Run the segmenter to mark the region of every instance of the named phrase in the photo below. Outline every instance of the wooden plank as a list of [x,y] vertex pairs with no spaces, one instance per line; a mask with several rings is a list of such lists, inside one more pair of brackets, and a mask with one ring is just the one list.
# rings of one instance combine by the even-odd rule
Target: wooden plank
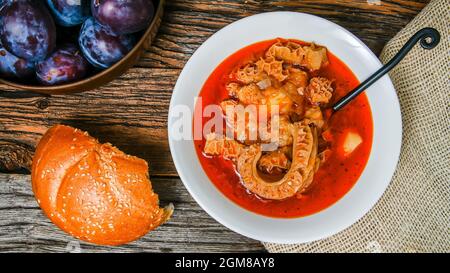
[[0,91],[0,171],[18,172],[30,169],[32,156],[35,146],[45,131],[54,124],[62,123],[86,130],[103,142],[110,142],[126,152],[141,157],[148,161],[151,166],[151,173],[155,175],[177,175],[171,159],[167,139],[167,114],[172,89],[179,70],[133,68],[119,79],[99,89],[81,94],[54,96],[43,96],[25,92],[4,91]]
[[73,251],[72,247],[80,245],[82,252],[259,252],[264,250],[260,242],[244,237],[229,230],[207,215],[195,202],[181,184],[181,180],[174,178],[152,178],[152,183],[161,200],[161,205],[165,205],[171,202],[175,205],[175,211],[171,220],[137,241],[123,246],[115,247],[103,247],[81,242],[66,234],[51,223],[44,215],[38,206],[31,190],[30,176],[0,174],[0,235],[0,252],[16,251],[25,252],[60,252]]

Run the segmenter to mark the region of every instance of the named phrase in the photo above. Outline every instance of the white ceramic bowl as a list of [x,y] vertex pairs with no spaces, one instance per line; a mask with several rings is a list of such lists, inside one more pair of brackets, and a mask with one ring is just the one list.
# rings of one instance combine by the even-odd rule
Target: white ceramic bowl
[[[387,187],[394,173],[400,152],[402,132],[401,115],[398,99],[394,88],[389,77],[385,76],[366,91],[372,110],[374,129],[372,151],[366,167],[360,178],[350,192],[329,208],[309,216],[291,219],[272,218],[256,214],[240,207],[222,194],[213,184],[202,169],[192,140],[175,140],[174,126],[179,119],[178,113],[174,113],[176,105],[187,105],[193,113],[194,105],[194,97],[198,96],[204,83],[215,68],[229,56],[240,49],[253,43],[279,37],[298,39],[323,45],[350,67],[361,82],[381,66],[380,61],[363,42],[343,28],[322,18],[302,13],[286,12],[271,12],[248,17],[226,26],[211,37],[196,51],[185,66],[174,89],[169,111],[169,143],[173,159],[178,172],[186,188],[203,209],[215,219],[232,230],[248,237],[266,242],[285,243],[301,243],[321,239],[339,232],[353,224],[367,213],[379,199]],[[192,137],[192,113],[185,122]]]

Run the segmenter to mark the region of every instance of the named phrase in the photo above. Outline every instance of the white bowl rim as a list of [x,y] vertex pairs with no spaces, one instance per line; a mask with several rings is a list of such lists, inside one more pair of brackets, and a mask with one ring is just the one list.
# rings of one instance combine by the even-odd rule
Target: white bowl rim
[[[331,28],[335,31],[345,35],[353,45],[364,51],[372,66],[379,69],[382,65],[378,58],[363,42],[350,32],[337,24],[317,16],[303,13],[284,11],[257,14],[241,19],[226,26],[207,39],[194,53],[184,67],[174,88],[169,108],[168,129],[169,146],[175,166],[184,185],[190,194],[205,211],[216,220],[230,229],[247,237],[265,242],[290,244],[295,243],[304,243],[326,238],[347,228],[363,217],[379,200],[387,188],[394,174],[399,159],[402,135],[402,124],[400,106],[394,87],[388,75],[385,76],[366,91],[368,95],[374,121],[374,131],[371,155],[363,173],[351,190],[338,201],[329,207],[313,215],[297,218],[289,219],[273,218],[253,213],[241,207],[223,195],[207,178],[210,185],[214,187],[218,194],[217,199],[225,198],[228,204],[223,203],[222,200],[215,200],[230,209],[236,209],[250,219],[249,225],[254,221],[258,230],[260,223],[273,223],[276,228],[275,232],[261,232],[249,229],[244,225],[225,215],[221,209],[211,205],[211,198],[202,195],[194,188],[198,186],[191,183],[188,168],[182,165],[182,155],[179,151],[179,145],[194,145],[193,140],[178,145],[172,136],[171,129],[174,124],[172,110],[177,102],[178,96],[182,91],[187,71],[193,69],[192,64],[207,47],[221,38],[222,33],[238,27],[242,27],[255,21],[273,20],[288,17],[313,21]],[[377,124],[384,127],[383,132],[389,134],[388,152],[384,154],[387,161],[377,162],[388,167],[384,172],[378,172],[382,177],[375,181],[374,192],[356,209],[347,206],[350,212],[344,212],[343,216],[344,220],[339,220],[335,214],[332,222],[324,223],[334,225],[330,228],[316,225],[317,229],[310,226],[303,231],[307,234],[292,233],[293,223],[301,229],[301,225],[308,225],[310,220],[321,215],[319,222],[335,213],[335,208],[342,205],[350,195],[362,193],[359,188],[369,163],[373,163],[374,143],[379,137],[375,128],[374,110],[378,115],[382,113],[381,109],[374,109],[372,104],[372,99],[376,99],[375,95],[370,96],[372,90],[381,85],[385,88],[377,92],[382,92],[388,102],[386,107],[392,115],[386,126]],[[365,71],[365,75],[358,75],[353,67],[346,62],[342,56],[331,50],[340,59],[344,61],[361,81],[361,77],[366,77],[375,71]],[[212,70],[208,71],[208,76],[223,60],[238,50],[235,50],[223,57],[221,61],[216,64]],[[298,39],[308,41],[302,37],[286,37],[282,35],[276,35],[271,39],[279,37]],[[193,92],[198,95],[201,88]],[[253,42],[263,41],[269,39],[261,39]],[[285,232],[291,237],[281,234]],[[328,44],[318,43],[328,47]],[[377,173],[371,172],[371,174],[377,176]],[[289,226],[286,230],[285,226]]]

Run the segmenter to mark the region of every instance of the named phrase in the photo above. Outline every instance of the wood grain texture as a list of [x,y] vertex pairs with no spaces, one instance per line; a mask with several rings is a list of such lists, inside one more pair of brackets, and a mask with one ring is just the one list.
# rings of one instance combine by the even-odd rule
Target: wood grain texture
[[174,214],[169,222],[159,227],[142,238],[130,244],[118,247],[102,247],[78,241],[54,226],[42,212],[34,198],[31,188],[31,183],[29,176],[0,174],[0,252],[18,251],[22,252],[62,252],[73,251],[72,247],[80,245],[82,252],[258,252],[265,250],[260,243],[237,234],[227,229],[207,215],[195,202],[181,184],[180,180],[176,178],[152,178],[152,183],[155,189],[159,194],[162,206],[172,202],[175,207]]
[[[126,152],[145,159],[151,164],[151,173],[155,175],[177,175],[171,160],[167,140],[167,111],[173,86],[179,70],[173,69],[162,69],[134,68],[119,79],[98,90],[72,95],[48,96],[36,95],[28,92],[0,91],[0,162],[15,162],[11,158],[26,155],[14,155],[14,153],[33,153],[34,148],[42,135],[50,127],[55,124],[61,123],[73,126],[88,131],[103,142],[110,142]],[[23,162],[9,163],[0,163],[0,171],[15,172],[24,168],[29,169],[31,161],[23,166]],[[29,148],[24,150],[4,149],[4,145]]]
[[170,156],[167,139],[167,117],[171,93],[181,69],[192,54],[208,37],[221,28],[234,21],[247,16],[263,12],[284,10],[310,13],[324,17],[348,29],[362,39],[378,55],[384,44],[402,28],[427,4],[429,0],[398,0],[380,1],[380,5],[370,5],[365,0],[312,0],[284,1],[226,0],[222,1],[204,0],[168,0],[162,26],[152,47],[145,54],[137,66],[118,79],[99,89],[73,95],[48,96],[35,94],[0,85],[0,172],[13,173],[0,175],[0,251],[65,251],[69,242],[76,242],[53,226],[42,214],[32,196],[29,185],[29,171],[35,146],[44,132],[54,124],[63,123],[88,131],[103,142],[110,142],[124,151],[143,158],[149,162],[156,190],[161,196],[162,202],[174,201],[177,208],[172,221],[137,242],[118,248],[104,248],[82,243],[81,247],[85,251],[257,251],[264,250],[259,243],[231,232],[209,217],[189,196],[180,182]]

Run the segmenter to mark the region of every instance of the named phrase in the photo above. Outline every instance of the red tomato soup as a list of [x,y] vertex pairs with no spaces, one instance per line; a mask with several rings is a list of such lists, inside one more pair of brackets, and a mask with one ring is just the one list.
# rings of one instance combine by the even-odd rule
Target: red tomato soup
[[[373,124],[369,102],[365,94],[361,94],[355,100],[335,114],[328,122],[328,136],[331,152],[329,158],[323,163],[315,174],[313,182],[309,188],[300,197],[295,196],[282,200],[266,200],[257,196],[245,188],[231,160],[227,160],[220,156],[209,156],[204,154],[205,136],[200,140],[195,140],[195,146],[198,157],[205,172],[213,184],[228,198],[240,206],[250,211],[266,216],[282,218],[290,218],[306,216],[316,213],[332,205],[345,195],[353,187],[363,171],[369,158],[372,144],[373,130]],[[202,99],[202,105],[197,104],[196,108],[214,104],[219,105],[223,100],[229,98],[225,87],[230,81],[230,75],[236,68],[264,54],[264,52],[279,39],[275,39],[257,43],[244,48],[231,55],[218,66],[208,78],[199,95]],[[334,103],[359,84],[358,79],[344,63],[328,51],[329,64],[319,70],[318,75],[328,78],[333,80],[334,91],[332,101]],[[363,142],[348,156],[342,156],[342,146],[343,138],[349,130],[360,135]],[[297,43],[308,45],[303,41],[291,40]],[[203,126],[210,118],[202,118]]]

